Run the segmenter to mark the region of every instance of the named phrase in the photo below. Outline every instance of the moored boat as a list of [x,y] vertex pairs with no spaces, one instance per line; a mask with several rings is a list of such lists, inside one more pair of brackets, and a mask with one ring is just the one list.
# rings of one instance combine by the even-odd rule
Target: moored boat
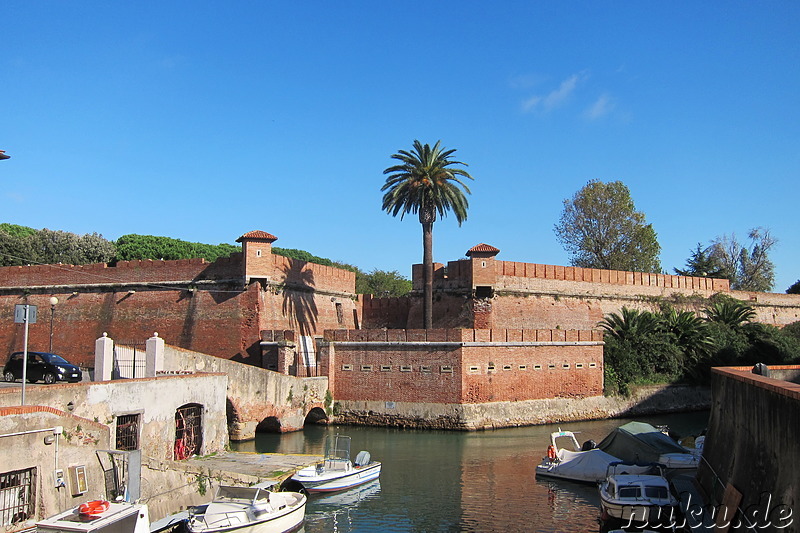
[[[536,467],[536,475],[592,484],[601,482],[606,478],[608,466],[620,459],[592,446],[593,442],[589,441],[581,448],[574,433],[570,431],[562,431],[559,427],[559,431],[551,433],[550,440],[546,456],[542,458],[542,462]],[[644,472],[648,468],[637,468],[636,472]]]
[[220,486],[215,497],[210,503],[190,508],[186,528],[191,533],[282,533],[298,529],[304,521],[307,498],[304,494],[293,492],[274,492],[259,486],[244,487]]
[[350,461],[350,437],[341,435],[331,435],[326,441],[326,445],[324,459],[321,463],[301,469],[290,478],[290,483],[284,484],[286,488],[304,490],[309,493],[330,492],[348,489],[379,478],[381,470],[381,463],[377,461],[372,461],[369,452],[363,451],[359,452],[354,461]]
[[643,466],[624,462],[616,462],[609,465],[606,480],[599,484],[599,490],[603,517],[616,519],[632,524],[664,525],[674,523],[678,508],[678,501],[671,493],[669,483],[665,477],[663,465],[655,464],[649,465],[652,469],[650,474],[630,474],[629,469],[634,466]]

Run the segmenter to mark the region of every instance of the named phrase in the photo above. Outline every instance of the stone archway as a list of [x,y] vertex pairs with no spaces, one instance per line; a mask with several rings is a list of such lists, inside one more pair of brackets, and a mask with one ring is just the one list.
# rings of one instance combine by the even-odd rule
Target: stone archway
[[274,416],[270,416],[263,419],[256,427],[255,432],[258,433],[282,433],[282,426],[280,420]]
[[307,414],[304,421],[304,425],[322,424],[326,424],[329,422],[328,417],[324,410],[319,407],[313,407]]

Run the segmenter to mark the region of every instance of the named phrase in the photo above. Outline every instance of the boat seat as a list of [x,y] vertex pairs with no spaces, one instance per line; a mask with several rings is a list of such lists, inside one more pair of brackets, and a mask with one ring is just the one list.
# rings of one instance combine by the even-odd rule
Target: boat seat
[[360,451],[357,455],[354,464],[358,467],[367,465],[370,461],[371,457],[369,452],[365,451]]

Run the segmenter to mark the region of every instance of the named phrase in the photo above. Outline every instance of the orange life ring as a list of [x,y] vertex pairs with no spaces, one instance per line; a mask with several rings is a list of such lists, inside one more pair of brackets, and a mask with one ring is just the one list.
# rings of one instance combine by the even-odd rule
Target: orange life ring
[[555,447],[553,445],[549,445],[547,449],[547,455],[548,459],[552,460],[556,459],[557,456]]
[[80,505],[78,510],[81,515],[95,516],[101,514],[106,511],[110,508],[110,503],[105,500],[95,500]]

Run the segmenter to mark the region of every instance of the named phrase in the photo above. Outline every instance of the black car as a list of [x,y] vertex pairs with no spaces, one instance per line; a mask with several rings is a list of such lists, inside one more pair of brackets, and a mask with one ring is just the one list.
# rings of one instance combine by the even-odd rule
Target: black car
[[[59,355],[41,352],[28,352],[27,379],[31,383],[42,380],[49,385],[58,381],[77,382],[82,381],[82,372],[79,367],[69,363]],[[23,377],[23,352],[14,352],[10,357],[3,370],[3,376],[6,382],[12,382]]]

